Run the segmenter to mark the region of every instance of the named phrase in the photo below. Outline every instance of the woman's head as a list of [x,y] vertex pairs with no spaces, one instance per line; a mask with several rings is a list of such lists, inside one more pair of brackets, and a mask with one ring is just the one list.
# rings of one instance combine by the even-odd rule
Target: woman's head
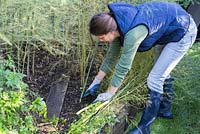
[[96,36],[103,35],[103,34],[107,34],[108,32],[115,31],[117,30],[117,26],[115,21],[111,14],[110,13],[102,12],[100,13],[98,13],[93,16],[90,22],[89,27],[90,33]]
[[[90,33],[96,36],[100,39],[102,39],[102,41],[108,41],[101,38],[104,38],[104,36],[107,38],[106,36],[108,35],[108,39],[109,38],[114,34],[112,33],[117,31],[117,26],[116,22],[110,13],[102,12],[100,13],[98,13],[93,16],[90,21],[89,28]],[[110,42],[109,40],[108,42]]]

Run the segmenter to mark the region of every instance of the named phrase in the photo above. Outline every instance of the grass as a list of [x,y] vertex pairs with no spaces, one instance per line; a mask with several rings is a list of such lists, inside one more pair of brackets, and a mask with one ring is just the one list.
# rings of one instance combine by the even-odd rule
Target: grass
[[[157,118],[151,126],[151,134],[199,134],[200,132],[200,78],[200,43],[195,43],[193,47],[188,52],[185,56],[177,66],[172,73],[172,76],[175,78],[174,85],[175,98],[174,98],[172,111],[173,111],[174,118],[170,120],[167,119]],[[134,122],[135,125],[139,120],[141,116],[141,111],[137,116],[135,121]]]
[[174,101],[173,106],[174,119],[170,120],[160,119],[158,118],[152,126],[152,134],[167,134],[165,133],[172,134],[199,134],[200,132],[200,114],[199,116],[200,110],[200,67],[199,69],[200,61],[200,43],[196,43],[189,51],[176,68],[172,73],[173,77],[176,79],[174,83],[174,87],[175,97]]

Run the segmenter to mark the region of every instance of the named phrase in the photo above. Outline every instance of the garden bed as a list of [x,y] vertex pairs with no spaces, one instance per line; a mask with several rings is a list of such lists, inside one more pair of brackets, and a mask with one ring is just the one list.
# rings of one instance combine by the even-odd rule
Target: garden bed
[[[82,91],[80,88],[81,87],[80,74],[78,67],[79,67],[77,63],[74,61],[67,61],[61,58],[54,56],[47,52],[43,50],[37,52],[35,59],[35,72],[33,76],[32,74],[27,82],[30,86],[30,90],[34,92],[39,94],[46,101],[47,101],[52,87],[55,87],[56,84],[59,84],[60,80],[63,76],[70,76],[65,79],[69,78],[68,84],[63,103],[59,121],[57,123],[53,128],[52,124],[45,123],[39,122],[38,126],[40,129],[40,133],[48,133],[49,131],[64,132],[68,132],[70,124],[77,119],[79,119],[79,117],[76,113],[80,110],[89,105],[96,97],[97,96],[93,97],[84,98],[80,103],[80,99]],[[127,127],[127,123],[126,120],[129,114],[131,114],[132,119],[135,115],[137,110],[134,108],[127,107],[126,105],[122,105],[124,106],[119,108],[119,107],[114,109],[120,109],[121,111],[122,112],[118,111],[119,119],[120,122],[116,122],[116,124],[109,126],[110,128],[110,132],[114,134],[114,133],[119,132],[121,133]],[[89,78],[88,77],[87,87],[92,81],[98,70],[100,59],[97,59],[93,62],[96,62],[94,67],[92,67]],[[102,130],[102,133],[104,133],[104,130]],[[55,66],[51,67],[53,66],[51,65],[57,65]],[[68,64],[63,64],[66,63]]]
[[[87,105],[91,103],[95,98],[96,97],[90,97],[82,100],[82,102],[79,101],[81,96],[82,90],[80,89],[81,85],[80,78],[80,73],[78,68],[78,64],[74,61],[72,64],[71,61],[67,61],[61,58],[54,56],[47,52],[43,50],[37,52],[35,59],[35,72],[33,76],[32,74],[27,82],[29,84],[30,88],[31,91],[39,94],[46,102],[49,95],[50,89],[58,83],[60,78],[64,76],[62,75],[70,76],[70,78],[68,82],[68,87],[66,91],[62,108],[60,115],[60,120],[57,127],[59,131],[64,131],[66,132],[68,130],[69,126],[77,117],[76,112],[83,108]],[[95,76],[96,74],[97,68],[92,68],[91,78],[90,76],[87,84],[91,83],[92,79],[93,79],[92,75]],[[44,134],[45,133],[45,129],[46,131],[48,130],[44,127],[50,126],[46,124],[41,125],[40,123],[40,129],[42,129]],[[66,63],[66,62],[71,62],[70,63]],[[42,128],[43,125],[44,128]],[[57,66],[52,66],[55,65]]]

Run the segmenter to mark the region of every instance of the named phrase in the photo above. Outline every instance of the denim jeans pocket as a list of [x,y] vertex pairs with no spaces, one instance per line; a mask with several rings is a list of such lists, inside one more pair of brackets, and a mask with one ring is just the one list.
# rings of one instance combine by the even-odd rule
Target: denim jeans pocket
[[183,51],[188,49],[192,47],[192,46],[195,41],[197,33],[197,28],[195,23],[191,17],[190,22],[190,24],[187,32],[183,38],[178,42],[179,45],[181,50]]

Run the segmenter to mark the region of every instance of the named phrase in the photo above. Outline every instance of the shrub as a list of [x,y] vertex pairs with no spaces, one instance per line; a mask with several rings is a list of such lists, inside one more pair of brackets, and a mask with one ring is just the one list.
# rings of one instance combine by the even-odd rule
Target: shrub
[[43,116],[46,117],[46,106],[44,102],[41,98],[37,97],[32,103],[27,96],[27,91],[28,85],[23,82],[22,79],[25,75],[20,73],[17,73],[14,68],[13,62],[10,60],[11,61],[6,61],[2,64],[0,64],[0,116],[1,114],[0,123],[0,133],[3,134],[25,134],[32,133],[32,134],[37,132],[36,121],[34,118],[32,113],[38,113]]

